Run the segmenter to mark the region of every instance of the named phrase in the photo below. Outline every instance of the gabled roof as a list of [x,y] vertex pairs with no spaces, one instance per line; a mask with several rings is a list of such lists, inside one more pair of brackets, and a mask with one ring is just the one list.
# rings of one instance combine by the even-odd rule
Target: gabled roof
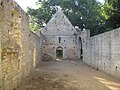
[[74,27],[66,16],[62,11],[63,10],[58,9],[58,10],[50,20],[47,24],[44,31],[44,34],[49,34],[47,35],[51,34],[49,35],[54,34],[63,34],[61,33],[66,34],[64,33],[71,35],[75,34],[73,33],[76,32],[75,28]]

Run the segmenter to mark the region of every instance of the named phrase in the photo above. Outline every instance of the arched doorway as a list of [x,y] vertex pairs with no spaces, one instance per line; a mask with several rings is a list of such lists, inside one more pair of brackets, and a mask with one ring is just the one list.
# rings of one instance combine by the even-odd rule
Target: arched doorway
[[59,47],[56,48],[56,58],[60,58],[59,59],[63,58],[63,48],[59,46]]

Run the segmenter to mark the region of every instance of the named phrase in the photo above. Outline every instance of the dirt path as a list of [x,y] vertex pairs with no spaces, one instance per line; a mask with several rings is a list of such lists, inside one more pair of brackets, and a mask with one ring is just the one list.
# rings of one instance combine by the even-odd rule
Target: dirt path
[[48,62],[44,62],[35,69],[34,73],[31,74],[25,82],[16,90],[120,90],[120,81],[111,77],[108,75],[99,71],[95,70],[90,67],[89,67],[85,64],[81,62],[75,61],[52,61]]

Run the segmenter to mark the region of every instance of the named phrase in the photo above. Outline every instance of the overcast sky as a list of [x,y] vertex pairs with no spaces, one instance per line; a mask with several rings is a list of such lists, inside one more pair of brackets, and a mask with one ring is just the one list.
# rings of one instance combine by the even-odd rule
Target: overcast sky
[[[26,11],[28,6],[29,7],[35,8],[35,2],[39,1],[37,0],[14,0]],[[103,0],[97,0],[103,3],[105,1]]]

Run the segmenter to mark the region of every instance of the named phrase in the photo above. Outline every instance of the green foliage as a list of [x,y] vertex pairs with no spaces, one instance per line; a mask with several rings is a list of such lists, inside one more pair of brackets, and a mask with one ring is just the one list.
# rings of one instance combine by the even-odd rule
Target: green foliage
[[105,28],[108,30],[114,29],[120,27],[120,0],[106,0],[106,1],[103,7],[105,9],[102,11],[106,12],[102,15],[104,16],[106,20],[105,21]]
[[[37,3],[38,7],[39,7],[38,9],[34,9],[28,8],[28,13],[31,17],[31,28],[34,30],[38,30],[36,29],[40,28],[44,26],[44,23],[48,23],[48,22],[52,16],[56,11],[56,7],[59,6],[60,6],[66,15],[70,20],[74,26],[79,26],[79,28],[84,29],[82,28],[90,29],[91,31],[91,35],[94,35],[99,33],[104,32],[104,27],[101,25],[104,23],[105,17],[101,11],[102,4],[98,2],[95,0],[39,0]],[[106,14],[105,11],[104,14]]]

